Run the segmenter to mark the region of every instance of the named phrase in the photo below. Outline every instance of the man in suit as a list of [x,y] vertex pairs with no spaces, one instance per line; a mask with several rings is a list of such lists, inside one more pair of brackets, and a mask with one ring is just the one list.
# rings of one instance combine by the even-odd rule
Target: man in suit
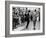
[[[28,28],[29,22],[29,13],[27,11],[25,14],[25,21],[27,21],[26,30]],[[27,9],[27,8],[26,7],[26,9]]]

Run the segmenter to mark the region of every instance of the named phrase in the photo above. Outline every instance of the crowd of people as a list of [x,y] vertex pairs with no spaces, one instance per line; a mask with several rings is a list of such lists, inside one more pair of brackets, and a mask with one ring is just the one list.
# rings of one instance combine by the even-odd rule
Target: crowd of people
[[13,7],[13,14],[12,12],[13,16],[12,14],[13,18],[12,16],[13,20],[13,29],[18,28],[15,26],[20,25],[23,23],[27,22],[26,29],[27,29],[30,22],[31,21],[33,21],[34,27],[34,31],[35,29],[36,21],[39,21],[40,23],[40,8],[36,8],[34,9],[33,7],[33,11],[31,8],[27,8],[17,7]]

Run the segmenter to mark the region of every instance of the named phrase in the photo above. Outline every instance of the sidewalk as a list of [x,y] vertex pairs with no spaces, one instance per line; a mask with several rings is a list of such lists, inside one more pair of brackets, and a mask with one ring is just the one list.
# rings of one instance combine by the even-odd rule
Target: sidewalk
[[[21,31],[25,30],[23,31],[28,30],[33,30],[34,26],[33,21],[30,21],[28,28],[29,29],[25,29],[26,27],[26,23],[23,25],[13,30],[16,31]],[[36,27],[35,25],[36,30],[40,29],[40,22],[36,22]]]
[[16,31],[20,31],[24,29],[25,29],[26,25],[26,21],[25,23],[21,25],[15,29],[13,30]]

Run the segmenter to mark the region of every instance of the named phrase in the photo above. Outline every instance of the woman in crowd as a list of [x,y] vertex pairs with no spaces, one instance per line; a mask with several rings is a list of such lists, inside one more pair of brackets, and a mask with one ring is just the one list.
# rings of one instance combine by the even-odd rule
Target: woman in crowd
[[35,28],[37,19],[36,14],[36,8],[34,12],[33,11],[34,15],[33,13],[33,18],[34,30],[37,28]]

